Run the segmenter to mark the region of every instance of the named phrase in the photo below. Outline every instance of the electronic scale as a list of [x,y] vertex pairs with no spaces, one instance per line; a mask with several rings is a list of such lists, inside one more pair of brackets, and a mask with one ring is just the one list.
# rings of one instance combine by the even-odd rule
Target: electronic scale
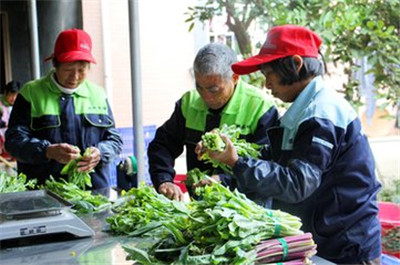
[[32,191],[16,192],[0,194],[0,241],[4,240],[25,238],[29,237],[65,233],[73,235],[75,237],[89,237],[94,235],[94,231],[82,220],[70,211],[71,204],[50,191],[46,190],[36,190]]

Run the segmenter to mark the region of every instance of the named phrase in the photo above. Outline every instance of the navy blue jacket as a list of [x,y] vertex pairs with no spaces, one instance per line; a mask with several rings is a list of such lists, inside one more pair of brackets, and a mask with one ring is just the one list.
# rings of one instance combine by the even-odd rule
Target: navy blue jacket
[[333,91],[325,87],[320,75],[314,79],[300,94],[282,118],[279,126],[268,130],[268,135],[271,145],[267,154],[260,160],[240,157],[233,169],[239,187],[245,192],[257,192],[260,198],[273,198],[273,207],[288,212],[301,218],[303,223],[302,230],[311,232],[318,247],[318,255],[336,263],[359,264],[379,257],[381,252],[380,235],[380,224],[377,216],[378,210],[376,198],[380,185],[375,176],[374,159],[367,139],[362,130],[360,121],[350,105]]
[[[239,81],[235,89],[233,96],[223,109],[215,111],[209,109],[196,91],[189,91],[176,103],[174,111],[172,115],[162,126],[157,129],[155,137],[149,146],[148,153],[151,179],[156,189],[162,182],[172,182],[175,175],[174,166],[175,159],[183,152],[183,148],[186,147],[186,158],[188,171],[194,168],[198,168],[202,171],[209,170],[210,174],[218,174],[223,184],[230,187],[231,189],[236,188],[235,180],[230,176],[214,169],[211,164],[207,164],[198,160],[194,150],[197,143],[201,140],[201,136],[206,132],[219,127],[224,123],[230,125],[234,124],[238,126],[245,125],[249,126],[246,134],[242,134],[240,137],[248,141],[262,145],[268,144],[266,130],[271,127],[276,125],[278,118],[278,112],[272,100],[267,97],[265,92],[246,83]],[[256,194],[246,194],[248,197],[257,201]],[[270,206],[271,203],[265,202],[261,203],[265,206]],[[183,102],[185,100],[190,98],[190,100]],[[247,107],[252,105],[252,109]]]

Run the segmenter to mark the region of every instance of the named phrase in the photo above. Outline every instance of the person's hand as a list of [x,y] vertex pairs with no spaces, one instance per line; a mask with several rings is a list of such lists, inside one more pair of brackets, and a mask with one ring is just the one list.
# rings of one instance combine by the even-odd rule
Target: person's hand
[[184,201],[184,195],[182,191],[178,186],[171,182],[163,182],[158,188],[158,192],[163,195],[172,200],[183,201]]
[[192,189],[194,190],[198,187],[202,187],[207,185],[211,185],[217,182],[220,182],[220,178],[219,175],[212,175],[210,178],[212,179],[203,179],[198,182],[194,184],[193,183]]
[[95,147],[89,147],[88,149],[91,151],[88,151],[90,155],[86,156],[82,156],[80,161],[78,163],[78,171],[83,172],[89,172],[97,166],[100,161],[101,157],[101,154],[99,149]]
[[48,159],[52,159],[62,164],[66,164],[71,161],[71,160],[76,159],[79,157],[80,150],[74,146],[66,143],[61,143],[57,144],[52,144],[46,148],[46,156]]
[[231,167],[233,167],[236,163],[239,157],[238,156],[237,152],[230,139],[225,135],[221,134],[220,136],[225,143],[226,145],[224,150],[222,151],[212,151],[204,147],[201,140],[197,145],[196,144],[195,151],[200,161],[204,153],[208,153],[208,154],[212,160],[213,159],[217,161],[225,164]]

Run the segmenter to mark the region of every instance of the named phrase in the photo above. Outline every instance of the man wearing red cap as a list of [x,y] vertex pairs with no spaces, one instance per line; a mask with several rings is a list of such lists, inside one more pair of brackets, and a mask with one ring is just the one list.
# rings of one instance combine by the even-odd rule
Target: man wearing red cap
[[232,167],[239,188],[244,191],[256,193],[263,198],[273,198],[273,208],[277,208],[298,216],[302,219],[304,231],[312,232],[314,239],[318,246],[318,255],[338,264],[379,264],[381,251],[380,236],[380,224],[377,216],[378,210],[376,198],[380,185],[375,176],[374,159],[367,139],[362,130],[360,121],[357,114],[347,102],[334,91],[326,87],[323,80],[323,65],[319,59],[319,50],[322,40],[317,34],[306,28],[292,25],[282,25],[271,29],[259,54],[232,65],[233,71],[238,74],[246,74],[260,70],[266,78],[266,86],[275,97],[292,104],[281,119],[279,126],[269,129],[267,133],[271,144],[268,152],[260,159],[238,157],[237,152],[227,137],[222,136],[228,147],[222,152],[212,152],[204,149],[200,141],[195,150],[200,155],[208,151],[211,157]]
[[55,178],[66,177],[60,175],[61,170],[65,164],[78,157],[80,152],[91,149],[91,155],[82,157],[78,165],[83,172],[91,172],[92,188],[101,188],[109,186],[109,165],[113,158],[119,155],[122,149],[122,139],[116,129],[111,109],[110,109],[104,89],[86,80],[86,76],[90,69],[90,63],[96,63],[91,53],[92,45],[91,38],[85,31],[78,29],[68,29],[60,33],[55,44],[54,53],[47,59],[52,59],[54,68],[45,76],[40,79],[26,83],[22,88],[17,98],[10,118],[9,127],[6,133],[6,140],[5,147],[17,160],[18,171],[24,173],[30,178],[37,178],[40,185],[51,175]]

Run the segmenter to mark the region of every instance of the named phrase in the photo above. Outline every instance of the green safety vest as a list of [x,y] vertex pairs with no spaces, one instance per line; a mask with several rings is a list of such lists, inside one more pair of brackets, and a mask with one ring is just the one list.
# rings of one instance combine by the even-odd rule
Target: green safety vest
[[[51,75],[55,72],[50,70],[50,73],[41,79],[28,82],[21,90],[20,93],[24,98],[27,101],[31,104],[31,118],[37,118],[46,115],[53,115],[60,116],[60,111],[59,100],[61,92],[51,79]],[[73,95],[74,99],[75,115],[93,114],[101,114],[108,115],[108,109],[105,90],[90,81],[85,80],[80,86],[80,87]]]
[[[258,120],[275,104],[270,100],[268,100],[264,91],[239,80],[232,97],[228,103],[223,109],[221,113],[220,127],[223,124],[241,126],[241,134],[246,135],[254,133],[258,124]],[[182,112],[186,122],[185,127],[190,129],[204,132],[206,125],[206,118],[209,113],[209,109],[196,90],[192,90],[185,93],[182,98]]]

